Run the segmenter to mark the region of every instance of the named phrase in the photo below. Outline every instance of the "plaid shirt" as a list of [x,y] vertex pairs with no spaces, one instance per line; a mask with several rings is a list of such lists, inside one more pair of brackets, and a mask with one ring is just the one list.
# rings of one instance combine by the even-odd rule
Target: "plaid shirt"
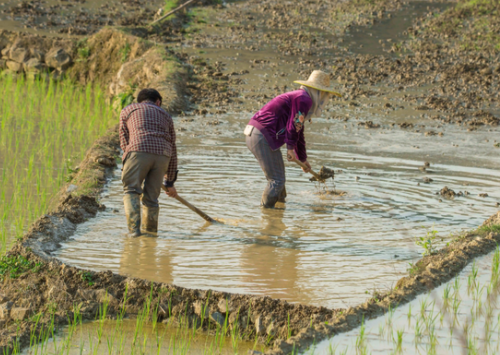
[[120,144],[121,148],[124,152],[122,159],[124,160],[129,152],[143,152],[168,156],[171,158],[167,172],[165,176],[165,181],[170,182],[169,186],[176,180],[177,166],[177,161],[176,138],[173,121],[169,114],[162,108],[148,102],[134,103],[126,107],[121,111],[120,118]]

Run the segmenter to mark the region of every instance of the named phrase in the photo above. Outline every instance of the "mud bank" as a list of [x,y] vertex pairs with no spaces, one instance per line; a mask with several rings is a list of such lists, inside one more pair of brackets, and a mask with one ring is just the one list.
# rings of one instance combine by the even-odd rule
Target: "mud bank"
[[[108,304],[108,314],[111,319],[124,310],[131,319],[141,312],[147,300],[152,299],[151,316],[161,321],[169,319],[178,323],[194,325],[210,332],[219,327],[237,331],[245,340],[258,338],[260,343],[271,346],[270,354],[287,354],[295,350],[303,350],[315,342],[359,326],[363,318],[368,319],[384,314],[388,309],[407,302],[449,280],[474,258],[492,251],[500,240],[500,212],[493,216],[478,230],[461,235],[446,248],[422,259],[410,271],[410,275],[401,279],[389,294],[376,294],[364,304],[346,309],[332,309],[294,304],[271,298],[204,290],[194,290],[173,285],[126,277],[110,272],[95,272],[65,265],[51,255],[58,245],[73,234],[78,224],[95,216],[97,212],[105,207],[99,204],[98,196],[116,165],[119,143],[117,133],[113,131],[95,143],[88,153],[71,185],[80,187],[70,194],[65,190],[61,192],[61,201],[55,211],[40,218],[23,239],[16,244],[6,257],[7,265],[2,275],[2,289],[0,297],[0,351],[8,353],[16,343],[21,347],[29,345],[30,335],[36,334],[53,319],[59,325],[65,325],[77,311],[85,320],[94,320],[104,304]],[[43,314],[42,319],[36,325],[32,318],[35,314]]]
[[133,99],[141,87],[156,87],[163,97],[167,98],[165,108],[171,112],[175,113],[185,109],[186,105],[184,80],[188,74],[179,61],[168,52],[166,48],[134,35],[137,31],[117,28],[104,28],[89,38],[79,39],[64,39],[0,30],[0,48],[1,52],[0,71],[15,74],[22,74],[32,78],[46,75],[56,80],[66,77],[83,84],[94,83],[105,87],[110,99],[113,99],[117,108]]
[[[444,249],[417,262],[409,275],[401,279],[390,293],[375,295],[364,304],[346,309],[331,309],[293,304],[275,299],[212,291],[195,290],[118,275],[110,272],[95,272],[67,266],[50,255],[61,243],[72,235],[78,225],[104,208],[98,201],[99,194],[116,165],[118,138],[115,130],[92,146],[71,184],[78,189],[64,189],[59,207],[38,220],[24,238],[8,253],[1,277],[0,312],[0,352],[8,354],[17,342],[21,347],[29,345],[30,334],[36,334],[53,318],[61,326],[77,311],[86,319],[93,320],[104,303],[109,303],[108,312],[111,318],[124,309],[128,317],[134,317],[151,295],[154,309],[160,310],[150,315],[162,320],[170,318],[209,330],[226,325],[248,339],[258,338],[260,342],[271,345],[270,354],[286,354],[298,349],[303,349],[320,340],[359,326],[362,320],[383,314],[391,307],[411,301],[415,297],[449,280],[474,258],[492,251],[500,240],[500,214],[493,215],[480,229],[462,235]],[[187,105],[183,93],[184,69],[166,48],[117,29],[104,29],[85,41],[67,40],[61,42],[51,39],[39,48],[43,56],[27,50],[28,44],[38,42],[39,36],[6,34],[2,50],[3,62],[8,70],[28,73],[33,66],[26,64],[34,58],[54,76],[68,75],[80,82],[99,81],[109,89],[109,94],[124,100],[133,97],[138,86],[156,86],[168,100],[167,109],[177,112]],[[445,54],[424,52],[398,59],[371,56],[343,57],[327,62],[323,59],[290,61],[300,74],[308,74],[312,67],[322,68],[332,64],[338,65],[331,76],[344,88],[349,101],[369,96],[383,96],[371,92],[368,85],[390,84],[394,90],[401,91],[413,85],[437,84],[426,97],[415,96],[403,98],[425,111],[431,108],[447,113],[434,117],[445,122],[498,125],[498,118],[487,112],[479,117],[487,121],[477,123],[472,114],[492,105],[498,94],[491,88],[497,80],[495,72],[484,75],[479,71],[496,64],[496,59],[477,58],[475,67],[466,66],[468,61],[477,57],[472,54],[452,64]],[[236,91],[227,91],[227,83],[239,85],[241,73],[224,73],[224,63],[215,63],[212,68],[203,58],[190,57],[194,73],[200,75],[200,82],[192,84],[193,105],[198,97],[201,107],[209,100],[225,105],[239,95]],[[339,48],[332,43],[321,47],[311,40],[314,34],[296,32],[300,42],[314,44],[306,49],[289,43],[280,48],[283,52],[298,53],[305,56]],[[263,18],[271,27],[280,29],[280,21],[294,23],[278,15],[288,9],[274,6],[257,11],[275,18]],[[253,43],[247,36],[257,37],[250,22],[233,29],[251,52]],[[191,46],[199,48],[225,40],[224,36],[209,40],[203,33],[191,39]],[[476,97],[471,94],[473,85],[488,100],[485,107],[476,105]],[[53,50],[62,60],[52,64],[46,60]],[[459,92],[458,85],[465,76],[468,88]],[[30,316],[43,313],[42,320],[35,325]],[[278,64],[254,61],[250,66],[269,66]],[[226,89],[216,97],[208,92],[221,87]],[[395,105],[383,100],[384,109],[393,110]],[[455,94],[469,107],[451,98]],[[268,84],[267,95],[275,93]],[[267,99],[266,94],[260,93],[258,99]],[[276,43],[284,34],[272,38]],[[235,11],[233,17],[239,16],[242,12]],[[171,66],[165,65],[166,57]]]

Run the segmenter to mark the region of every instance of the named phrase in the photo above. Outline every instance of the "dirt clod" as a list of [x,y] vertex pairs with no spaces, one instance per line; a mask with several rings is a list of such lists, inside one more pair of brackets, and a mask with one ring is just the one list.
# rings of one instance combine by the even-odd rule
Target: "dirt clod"
[[448,199],[453,199],[457,194],[452,190],[445,186],[444,188],[440,190],[439,194],[444,197]]

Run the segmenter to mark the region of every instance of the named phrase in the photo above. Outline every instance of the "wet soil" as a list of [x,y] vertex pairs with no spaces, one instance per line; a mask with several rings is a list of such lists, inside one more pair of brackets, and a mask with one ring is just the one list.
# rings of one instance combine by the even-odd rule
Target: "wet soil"
[[53,0],[26,0],[21,1],[7,0],[0,5],[0,17],[3,29],[16,30],[23,30],[28,32],[55,35],[87,36],[96,32],[104,26],[138,26],[150,23],[160,8],[164,5],[164,1],[152,1],[136,0],[116,1],[78,0],[61,1]]
[[[334,100],[324,118],[346,122],[344,130],[355,121],[356,128],[382,133],[386,130],[401,130],[435,142],[445,135],[451,123],[465,132],[492,132],[487,140],[491,149],[495,149],[495,135],[499,123],[498,94],[498,54],[496,49],[474,35],[474,26],[465,26],[467,38],[482,45],[464,51],[455,40],[464,34],[458,23],[453,34],[432,28],[433,9],[429,10],[431,20],[419,19],[406,31],[417,40],[387,45],[389,54],[350,53],[340,37],[354,25],[377,25],[379,19],[396,14],[405,5],[398,1],[356,2],[355,12],[351,3],[313,1],[299,5],[270,0],[239,2],[198,10],[189,28],[174,28],[170,25],[140,32],[142,36],[158,42],[190,69],[191,80],[186,83],[190,102],[185,114],[222,114],[228,110],[253,112],[276,94],[291,89],[293,80],[306,78],[313,69],[328,70],[344,99]],[[157,304],[173,302],[171,316],[197,323],[199,305],[208,302],[212,313],[226,314],[236,322],[235,309],[247,314],[245,325],[252,325],[247,335],[258,335],[263,343],[272,335],[275,348],[270,353],[289,353],[294,346],[303,348],[320,339],[358,326],[364,318],[380,315],[393,305],[403,303],[451,278],[474,258],[492,250],[500,240],[499,233],[479,231],[468,233],[437,253],[418,262],[415,272],[399,281],[392,292],[376,295],[363,305],[342,310],[292,304],[273,299],[194,290],[121,276],[108,272],[87,271],[64,265],[48,255],[76,230],[75,224],[93,216],[101,207],[95,199],[114,163],[114,146],[111,142],[105,158],[90,165],[93,186],[90,195],[66,197],[55,213],[42,217],[27,236],[10,253],[10,257],[25,257],[31,267],[16,279],[4,277],[1,299],[3,313],[0,350],[10,348],[17,334],[25,345],[35,324],[18,315],[44,312],[49,322],[49,305],[57,304],[57,323],[64,323],[78,303],[87,319],[94,318],[106,289],[113,297],[110,313],[120,311],[127,286],[133,295],[128,310],[132,317],[152,290]],[[91,33],[104,24],[106,14],[100,20],[87,14],[70,16],[71,24],[65,25],[39,2],[32,2],[19,10],[8,7],[11,16],[19,15],[27,26],[40,26],[42,19],[62,33],[81,34]],[[476,16],[489,16],[495,30],[494,7],[483,10],[455,10],[441,18],[444,25],[456,15],[465,22]],[[153,8],[143,16],[136,16],[130,24],[144,24],[147,15],[152,16]],[[235,308],[222,310],[218,304],[229,297]],[[292,338],[288,339],[288,316],[293,324]],[[210,115],[210,126],[220,126],[219,119]],[[500,224],[499,215],[494,215],[488,224]],[[117,15],[117,21],[126,21],[126,15]],[[4,312],[8,304],[16,312]],[[421,173],[431,173],[425,166]],[[88,173],[89,169],[82,169],[80,174]],[[88,21],[96,27],[85,26]]]
[[[386,39],[379,39],[387,49],[385,54],[363,53],[347,51],[351,40],[347,31],[342,38],[335,37],[332,30],[323,26],[321,20],[316,25],[298,26],[309,21],[301,16],[300,6],[293,20],[281,15],[285,6],[262,4],[251,2],[229,3],[225,8],[215,11],[205,10],[202,15],[203,23],[192,26],[179,42],[169,44],[191,66],[194,80],[188,84],[195,113],[223,113],[229,104],[234,109],[255,111],[275,95],[294,88],[293,80],[307,77],[313,69],[322,69],[331,72],[331,77],[344,98],[334,100],[327,115],[334,119],[344,120],[357,119],[359,125],[368,129],[380,129],[384,127],[365,115],[368,111],[386,117],[388,124],[439,138],[448,124],[456,124],[469,132],[484,127],[490,129],[499,125],[498,89],[498,76],[494,70],[499,64],[498,57],[479,51],[440,51],[431,46],[431,42],[418,50],[407,50],[396,37],[401,34],[392,28],[392,23],[375,23],[368,31],[394,34]],[[422,3],[428,12],[424,18],[412,19],[419,23],[443,10],[445,6]],[[407,17],[409,13],[391,12],[392,18]],[[437,129],[428,130],[425,126],[432,122]],[[162,39],[169,43],[172,37]]]

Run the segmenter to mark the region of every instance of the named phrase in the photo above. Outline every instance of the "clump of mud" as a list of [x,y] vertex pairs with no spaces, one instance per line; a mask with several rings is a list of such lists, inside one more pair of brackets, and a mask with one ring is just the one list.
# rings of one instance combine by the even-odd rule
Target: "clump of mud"
[[317,182],[315,181],[323,182],[331,178],[334,179],[335,173],[336,172],[332,169],[322,166],[318,174],[321,180],[319,180],[315,177],[310,178],[310,181]]
[[452,199],[457,195],[454,190],[449,189],[446,185],[439,193],[442,196],[449,199]]
[[[453,190],[449,189],[446,185],[444,188],[440,190],[437,194],[441,195],[442,196],[447,199],[454,199],[455,197],[459,197],[464,195],[464,194],[462,191],[458,192],[458,193]],[[468,194],[467,191],[465,194]]]

